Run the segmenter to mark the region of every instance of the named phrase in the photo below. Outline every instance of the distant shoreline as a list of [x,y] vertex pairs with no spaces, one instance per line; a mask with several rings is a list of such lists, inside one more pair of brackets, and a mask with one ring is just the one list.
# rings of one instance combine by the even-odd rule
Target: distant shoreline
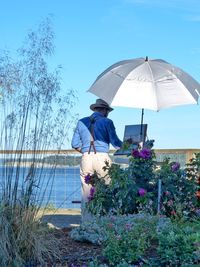
[[[49,167],[53,168],[53,167],[57,168],[61,168],[65,167],[70,168],[78,168],[81,166],[77,165],[66,165],[46,163],[41,163],[39,162],[37,163],[38,162],[34,163],[34,165],[35,168],[43,168],[41,167],[45,168]],[[8,162],[4,164],[1,164],[0,167],[5,167],[3,166],[10,167],[17,167],[18,165],[18,163],[16,162],[12,163],[14,162]],[[31,166],[33,163],[31,162],[21,162],[19,166],[22,167],[31,167]]]

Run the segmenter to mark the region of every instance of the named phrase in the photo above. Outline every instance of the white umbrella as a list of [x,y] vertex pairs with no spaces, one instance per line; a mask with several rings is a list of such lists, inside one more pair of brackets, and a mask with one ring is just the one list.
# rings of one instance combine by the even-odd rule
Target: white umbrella
[[[190,104],[197,104],[200,93],[200,84],[186,72],[179,68],[170,64],[164,60],[158,59],[151,60],[147,58],[139,58],[121,61],[114,64],[108,68],[101,74],[97,78],[88,91],[103,99],[109,104],[113,106],[133,107],[158,111],[164,108],[174,107],[174,106]],[[142,122],[143,120],[143,112],[142,114]]]

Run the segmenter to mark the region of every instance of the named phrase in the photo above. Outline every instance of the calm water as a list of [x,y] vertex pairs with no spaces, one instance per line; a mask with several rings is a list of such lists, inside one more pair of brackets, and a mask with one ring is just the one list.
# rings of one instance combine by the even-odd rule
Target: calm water
[[[73,204],[72,201],[81,199],[81,186],[79,173],[80,171],[78,167],[59,167],[54,170],[50,167],[46,167],[44,168],[36,168],[35,177],[41,181],[38,189],[36,187],[36,191],[38,190],[40,200],[44,198],[44,202],[48,202],[57,208],[80,208],[80,204]],[[12,168],[6,167],[6,174],[3,165],[3,160],[4,159],[0,158],[0,194],[4,183],[5,177],[12,177],[13,180],[15,180],[16,174],[16,168]],[[157,156],[157,160],[162,162],[165,157],[169,157],[173,161],[178,161],[183,167],[186,161],[186,153],[181,154],[171,153],[166,154],[158,153]],[[19,183],[21,188],[26,185],[27,181],[22,186],[22,181],[26,180],[25,178],[27,177],[29,168],[24,167],[20,167],[20,173],[19,175],[20,179]],[[13,169],[13,173],[11,172]]]
[[[80,208],[80,204],[73,204],[72,201],[81,199],[81,191],[80,174],[79,176],[80,171],[78,167],[65,167],[53,169],[48,167],[49,168],[35,168],[36,172],[34,177],[40,181],[39,188],[35,190],[38,191],[41,199],[43,198],[45,203],[47,201],[55,207],[58,208]],[[13,180],[15,180],[16,174],[16,168],[12,168],[6,167],[6,172],[4,167],[0,165],[0,188],[2,188],[4,181],[3,177],[12,177]],[[27,177],[29,168],[21,167],[19,177],[20,177],[19,182],[20,185],[19,188],[22,188],[22,181],[26,180],[24,184],[28,183],[28,179]],[[24,179],[25,176],[27,179]]]

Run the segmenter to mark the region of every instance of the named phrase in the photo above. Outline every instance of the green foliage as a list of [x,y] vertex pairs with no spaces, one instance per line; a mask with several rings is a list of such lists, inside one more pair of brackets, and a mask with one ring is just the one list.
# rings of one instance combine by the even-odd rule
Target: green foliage
[[144,256],[145,252],[150,245],[150,241],[155,236],[156,225],[154,220],[148,220],[148,221],[144,218],[139,218],[133,222],[127,223],[116,224],[115,222],[108,224],[106,228],[107,234],[107,238],[104,245],[103,253],[107,259],[110,265],[115,266],[121,262],[125,262],[130,263],[137,262],[140,258]]
[[167,266],[176,267],[180,267],[199,266],[200,262],[200,224],[198,219],[191,222],[183,222],[172,221],[168,218],[139,214],[134,215],[125,215],[93,217],[88,223],[83,223],[78,227],[72,230],[72,236],[75,240],[82,241],[88,241],[97,244],[101,244],[103,249],[104,263],[98,262],[98,259],[93,263],[88,266],[139,266],[163,267]]
[[107,175],[111,180],[110,184],[105,184],[104,179],[97,177],[93,185],[95,188],[95,193],[87,204],[87,207],[92,214],[104,215],[109,213],[116,214],[134,214],[140,212],[146,212],[152,214],[157,214],[157,208],[158,187],[157,183],[159,178],[162,183],[161,208],[161,214],[170,217],[178,219],[185,218],[189,218],[197,216],[199,199],[197,198],[199,170],[199,155],[197,154],[196,156],[186,168],[181,169],[179,163],[170,161],[170,159],[165,159],[159,167],[156,163],[154,153],[151,149],[144,148],[141,150],[133,150],[132,154],[129,158],[129,166],[125,169],[120,167],[119,165],[113,164],[110,166],[106,165]]
[[162,205],[161,212],[166,215],[177,219],[182,217],[189,218],[196,215],[196,211],[198,204],[198,200],[196,196],[197,186],[197,174],[195,170],[195,165],[187,167],[184,169],[177,168],[176,170],[173,170],[173,166],[178,163],[171,162],[167,158],[163,163],[161,169],[157,171],[157,175],[162,181],[162,190],[163,192],[161,201]]
[[135,184],[133,179],[128,179],[128,175],[129,175],[127,171],[123,171],[118,165],[113,164],[109,169],[108,167],[108,173],[109,177],[112,177],[111,182],[109,185],[105,183],[103,179],[96,179],[95,187],[96,189],[94,198],[88,203],[88,210],[95,214],[104,215],[110,212],[120,214],[125,214],[132,213],[134,208],[136,205],[136,200],[131,196],[136,195],[136,191]]
[[134,156],[134,154],[131,155],[129,159],[129,168],[128,166],[129,177],[134,179],[136,184],[138,188],[144,188],[148,191],[154,189],[155,181],[155,170],[156,166],[155,157],[153,150],[149,150],[151,154],[151,156],[147,158]]
[[195,153],[195,155],[190,161],[187,165],[186,172],[187,170],[187,174],[189,178],[195,179],[195,178],[199,172],[200,170],[200,153]]
[[157,249],[158,255],[158,259],[157,259],[159,266],[194,266],[191,264],[198,264],[200,257],[200,225],[199,223],[191,225],[183,224],[172,224],[161,232],[158,235],[159,244]]
[[[153,209],[155,209],[155,181],[153,171],[154,166],[154,162],[152,158],[147,160],[141,159],[135,159],[131,158],[131,163],[127,169],[122,169],[119,165],[113,164],[110,166],[104,166],[107,171],[107,176],[111,178],[111,182],[109,184],[105,184],[104,179],[100,179],[97,177],[95,181],[95,192],[94,196],[91,201],[88,202],[87,205],[88,210],[93,214],[104,215],[109,213],[118,214],[131,214],[139,212],[142,208],[148,210],[148,212],[152,212]],[[145,194],[139,194],[141,187],[145,188]]]
[[196,193],[197,201],[197,205],[200,209],[200,153],[195,153],[195,155],[190,161],[186,168],[187,175],[189,179],[196,182],[197,184],[197,189]]

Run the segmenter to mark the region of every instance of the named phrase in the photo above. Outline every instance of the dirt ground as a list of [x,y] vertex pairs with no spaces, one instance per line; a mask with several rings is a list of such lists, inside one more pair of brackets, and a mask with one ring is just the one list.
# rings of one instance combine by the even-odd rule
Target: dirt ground
[[90,243],[74,241],[70,236],[70,234],[71,228],[64,228],[60,230],[56,230],[56,235],[61,241],[62,246],[61,247],[61,262],[57,263],[56,267],[65,267],[63,266],[70,267],[84,267],[88,266],[88,262],[91,261],[95,260],[97,257],[101,262],[104,260],[102,256],[102,250],[100,246],[94,245]]
[[[80,242],[73,240],[70,236],[70,232],[73,227],[79,226],[81,219],[81,215],[80,210],[68,209],[69,210],[62,209],[58,209],[60,210],[46,212],[42,216],[42,221],[47,222],[55,231],[56,237],[60,239],[61,243],[61,262],[56,264],[56,267],[86,267],[88,262],[94,260],[96,257],[102,261],[103,261],[102,253],[101,252],[102,250],[100,246],[94,245],[90,243],[84,242]],[[52,267],[49,264],[48,267]]]

